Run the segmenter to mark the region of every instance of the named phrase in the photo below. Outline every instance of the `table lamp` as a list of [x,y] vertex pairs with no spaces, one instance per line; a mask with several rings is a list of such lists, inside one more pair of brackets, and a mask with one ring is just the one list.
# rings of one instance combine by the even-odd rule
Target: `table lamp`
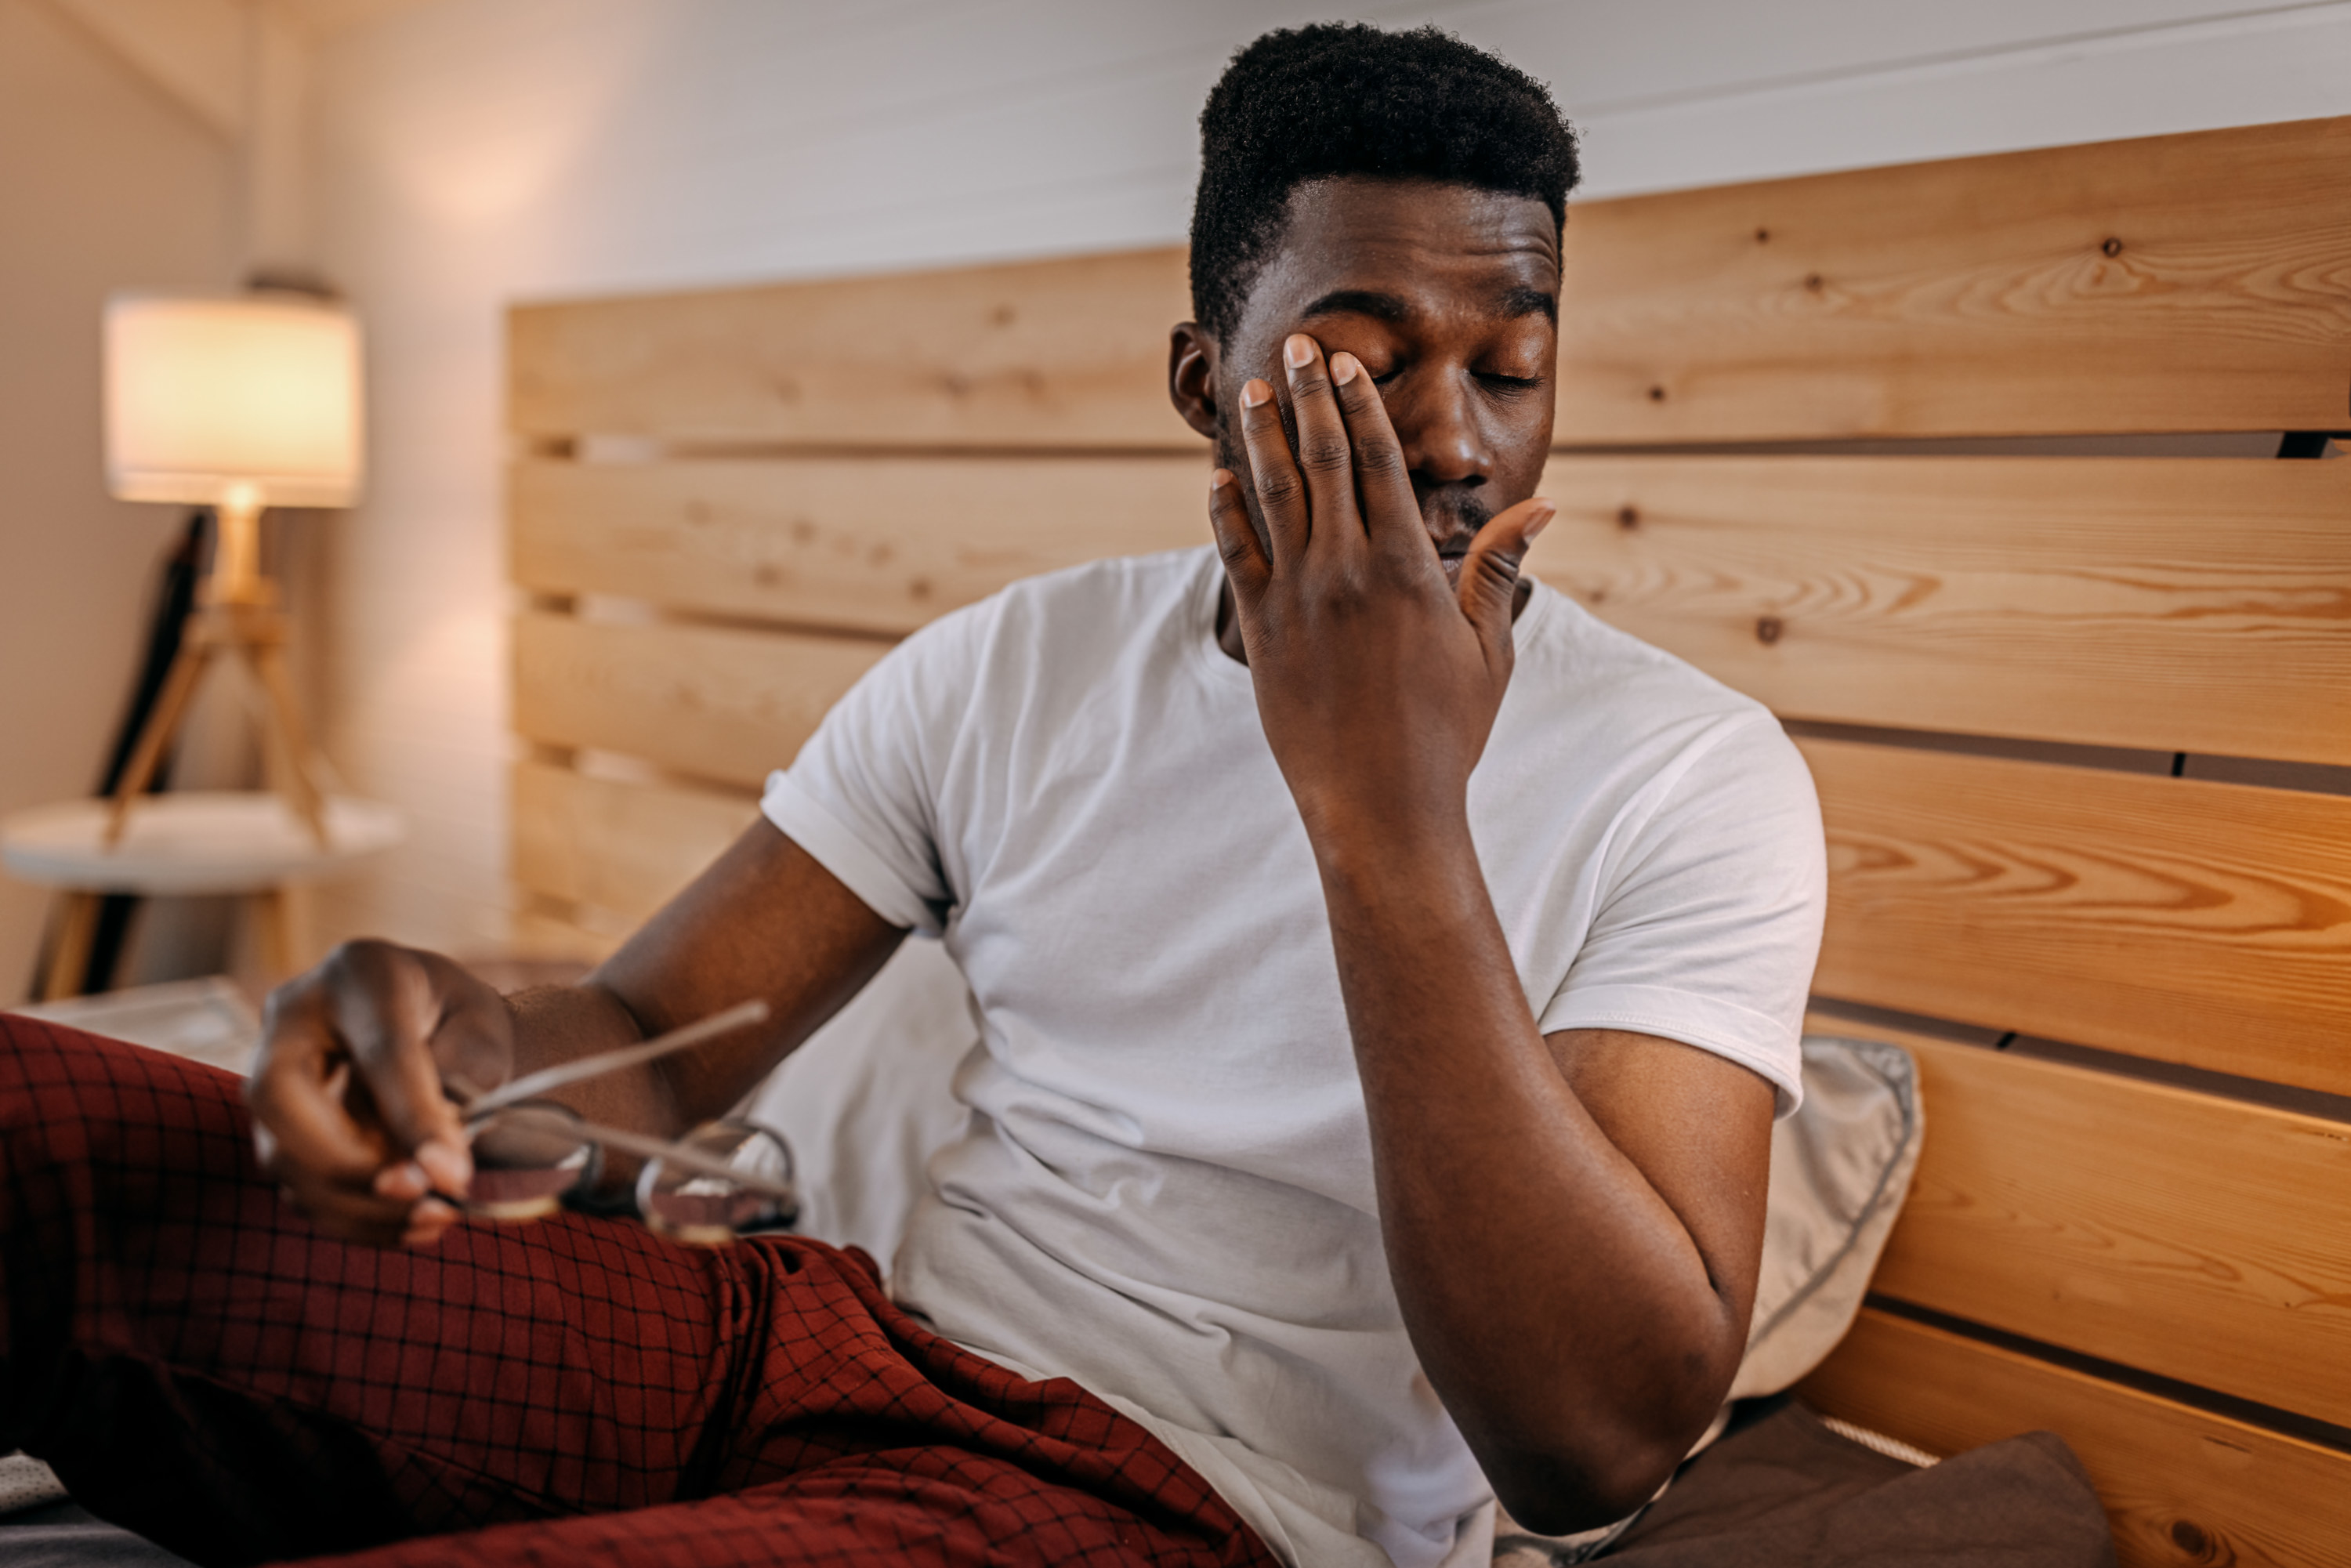
[[257,520],[266,506],[342,507],[356,501],[363,480],[360,335],[355,318],[336,306],[298,294],[259,294],[239,297],[118,295],[105,313],[105,432],[109,488],[119,499],[211,505],[218,519],[213,559],[176,658],[115,791],[104,841],[113,845],[187,710],[190,697],[212,660],[227,651],[245,658],[266,695],[266,726],[280,748],[288,798],[322,847],[326,841],[321,789],[284,661],[286,625],[274,583],[258,570]]

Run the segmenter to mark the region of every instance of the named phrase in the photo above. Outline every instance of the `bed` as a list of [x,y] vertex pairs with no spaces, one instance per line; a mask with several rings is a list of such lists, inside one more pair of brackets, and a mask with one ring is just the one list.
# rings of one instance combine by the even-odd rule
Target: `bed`
[[[1569,225],[1558,442],[1545,487],[1563,507],[1532,568],[1596,612],[1769,702],[1797,736],[1822,789],[1834,881],[1815,1027],[1899,1041],[1916,1056],[1929,1129],[1922,1164],[1859,1322],[1802,1390],[1815,1407],[1939,1455],[2043,1427],[2064,1437],[2097,1486],[2125,1563],[2351,1563],[2351,464],[2327,459],[2351,423],[2351,118],[2108,143],[1579,204]],[[1017,577],[1097,557],[1205,542],[1201,446],[1165,404],[1165,326],[1189,314],[1179,248],[896,276],[528,305],[509,317],[514,672],[514,869],[529,940],[549,951],[601,952],[750,821],[758,785],[893,638]]]

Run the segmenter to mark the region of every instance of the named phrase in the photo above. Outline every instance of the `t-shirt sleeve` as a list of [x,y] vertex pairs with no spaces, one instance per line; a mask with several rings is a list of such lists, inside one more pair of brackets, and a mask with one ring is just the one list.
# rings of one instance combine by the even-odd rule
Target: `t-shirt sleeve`
[[885,920],[938,936],[956,900],[939,856],[938,783],[969,709],[976,673],[978,620],[986,606],[975,606],[931,623],[884,655],[831,709],[789,768],[771,773],[761,802],[764,815]]
[[1825,852],[1816,792],[1801,755],[1768,715],[1732,722],[1650,787],[1653,805],[1632,824],[1585,942],[1539,1021],[1543,1032],[1604,1028],[1651,1034],[1709,1050],[1748,1066],[1775,1084],[1779,1114],[1787,1115],[1802,1101],[1800,1034],[1821,936],[1826,893]]

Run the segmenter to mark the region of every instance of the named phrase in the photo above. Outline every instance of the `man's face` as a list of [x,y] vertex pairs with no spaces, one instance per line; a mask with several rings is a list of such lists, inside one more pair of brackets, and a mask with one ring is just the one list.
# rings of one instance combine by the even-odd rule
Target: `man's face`
[[[1239,323],[1221,343],[1188,323],[1175,329],[1170,393],[1193,427],[1214,439],[1219,465],[1247,474],[1236,421],[1240,387],[1253,376],[1273,385],[1290,419],[1280,348],[1289,333],[1309,332],[1329,351],[1353,352],[1376,382],[1405,453],[1426,525],[1451,576],[1473,536],[1488,518],[1535,492],[1549,448],[1553,414],[1560,256],[1551,211],[1540,201],[1442,183],[1347,177],[1311,183],[1292,193],[1282,246],[1259,275]],[[1254,523],[1264,532],[1250,486],[1243,486]]]

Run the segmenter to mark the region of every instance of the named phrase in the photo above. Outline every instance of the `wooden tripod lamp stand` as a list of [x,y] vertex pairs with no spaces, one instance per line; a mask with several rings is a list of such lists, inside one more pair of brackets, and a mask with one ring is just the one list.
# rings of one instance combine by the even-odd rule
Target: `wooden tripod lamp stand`
[[187,713],[191,697],[212,662],[230,653],[246,661],[266,695],[265,724],[287,798],[322,851],[329,842],[322,789],[285,663],[287,623],[275,584],[258,570],[258,518],[266,506],[345,507],[356,501],[362,480],[360,340],[356,319],[345,310],[300,294],[260,294],[233,298],[117,296],[108,306],[106,319],[106,435],[110,488],[120,499],[211,505],[218,518],[214,559],[176,658],[114,793],[103,841],[112,847]]

